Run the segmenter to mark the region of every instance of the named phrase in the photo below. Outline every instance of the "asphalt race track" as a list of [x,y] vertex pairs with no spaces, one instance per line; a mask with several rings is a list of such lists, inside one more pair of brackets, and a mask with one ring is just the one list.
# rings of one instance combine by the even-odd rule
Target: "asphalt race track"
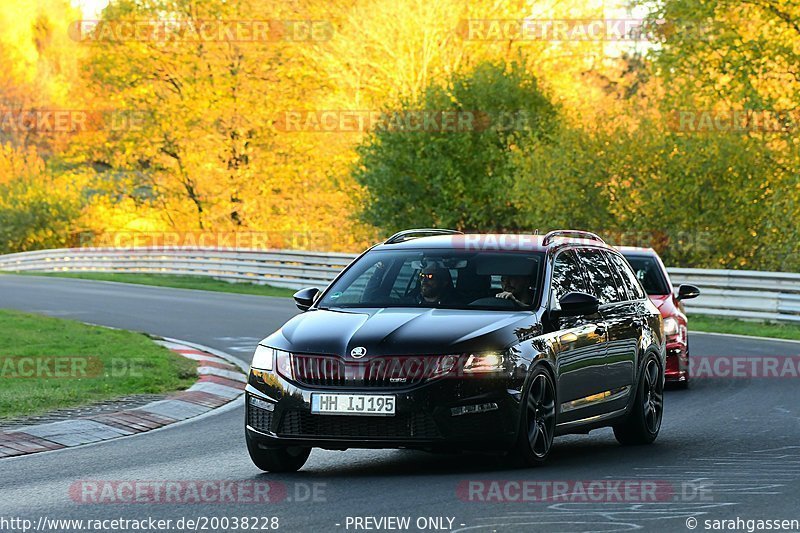
[[[438,455],[402,450],[351,451],[341,452],[314,450],[303,470],[291,475],[262,474],[250,463],[243,440],[243,405],[148,434],[92,445],[0,461],[0,517],[94,519],[98,518],[169,519],[208,517],[278,517],[279,531],[363,531],[377,523],[363,520],[356,529],[354,517],[410,517],[410,531],[417,531],[418,518],[426,530],[437,530],[428,517],[445,517],[439,530],[480,531],[688,531],[687,522],[702,532],[705,520],[800,519],[800,390],[797,378],[719,379],[697,380],[689,391],[667,390],[662,431],[654,446],[619,447],[609,429],[557,440],[548,466],[537,469],[514,469],[497,457],[477,455]],[[286,299],[54,278],[4,275],[0,277],[0,306],[153,333],[201,343],[225,351],[248,362],[256,342],[297,312],[291,300]],[[280,502],[253,504],[75,503],[69,489],[82,480],[148,481],[210,480],[273,481],[286,491]],[[575,481],[605,480],[654,481],[674,490],[657,501],[472,502],[461,488],[470,482],[500,482],[528,480]],[[694,355],[799,355],[800,344],[692,333],[690,346]]]

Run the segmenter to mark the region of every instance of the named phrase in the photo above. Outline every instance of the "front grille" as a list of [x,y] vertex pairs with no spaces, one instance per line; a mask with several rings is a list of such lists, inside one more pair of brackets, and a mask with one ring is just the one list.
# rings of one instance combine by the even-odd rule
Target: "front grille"
[[291,410],[285,413],[278,431],[278,435],[290,437],[311,436],[315,437],[350,438],[370,438],[379,439],[383,438],[428,439],[439,438],[440,434],[433,419],[428,414],[420,413],[387,417],[317,415],[304,411]]
[[272,412],[249,405],[247,407],[247,424],[258,431],[263,432],[272,432]]
[[292,366],[294,378],[302,384],[311,386],[334,387],[344,386],[351,387],[392,388],[413,386],[435,377],[444,357],[450,356],[382,356],[363,361],[346,361],[339,356],[325,355],[312,355],[292,354]]
[[339,386],[347,384],[345,363],[340,357],[323,355],[302,355],[292,354],[292,368],[295,379],[304,384],[316,386]]

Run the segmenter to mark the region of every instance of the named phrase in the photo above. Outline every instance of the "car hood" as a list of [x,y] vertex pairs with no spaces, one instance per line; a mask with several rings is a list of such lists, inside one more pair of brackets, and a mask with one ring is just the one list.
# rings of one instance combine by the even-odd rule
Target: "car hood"
[[672,295],[668,294],[666,295],[649,295],[649,298],[654,305],[658,308],[662,316],[666,318],[666,317],[674,315],[681,311],[676,306]]
[[295,316],[278,331],[263,342],[269,346],[300,353],[337,354],[349,354],[354,347],[364,347],[369,355],[403,355],[458,353],[504,348],[517,341],[524,331],[531,331],[536,321],[535,313],[525,311],[491,311],[435,309],[383,308],[378,309],[314,310]]

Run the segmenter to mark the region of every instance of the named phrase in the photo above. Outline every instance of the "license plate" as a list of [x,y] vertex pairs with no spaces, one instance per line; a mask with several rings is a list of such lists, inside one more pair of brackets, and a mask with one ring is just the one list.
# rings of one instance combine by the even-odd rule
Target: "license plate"
[[311,393],[311,412],[317,414],[338,414],[384,416],[393,416],[395,412],[395,395],[347,394],[335,394]]

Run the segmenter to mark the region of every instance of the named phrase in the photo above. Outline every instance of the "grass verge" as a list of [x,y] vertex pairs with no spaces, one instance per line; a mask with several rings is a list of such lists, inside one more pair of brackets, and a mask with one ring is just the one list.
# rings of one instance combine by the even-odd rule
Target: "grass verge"
[[0,310],[0,420],[43,413],[54,409],[78,406],[122,396],[146,393],[161,394],[188,388],[197,378],[195,362],[182,357],[159,345],[143,334],[86,325],[75,321],[40,316],[16,311]]
[[295,290],[246,282],[234,283],[201,276],[158,274],[145,274],[101,272],[8,272],[6,273],[99,280],[167,287],[247,294],[280,297],[290,297],[294,294]]
[[688,321],[690,331],[721,333],[728,333],[741,335],[767,337],[794,340],[800,340],[800,325],[777,323],[768,323],[702,315],[689,314]]

